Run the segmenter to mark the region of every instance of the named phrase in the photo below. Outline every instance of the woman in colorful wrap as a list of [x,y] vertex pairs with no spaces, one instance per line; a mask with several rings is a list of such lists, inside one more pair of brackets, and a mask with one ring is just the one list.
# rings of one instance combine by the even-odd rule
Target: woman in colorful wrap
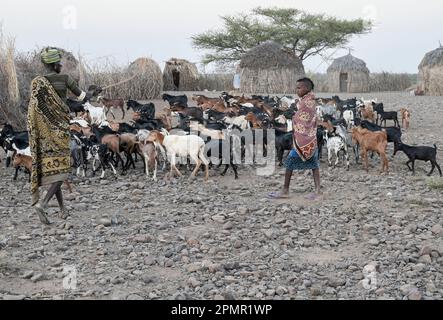
[[[91,96],[80,90],[74,80],[66,74],[61,74],[62,66],[61,62],[62,54],[57,48],[46,48],[41,51],[41,60],[47,70],[47,75],[36,77],[31,84],[31,94],[27,120],[32,158],[31,188],[32,204],[35,208],[40,220],[44,224],[50,224],[46,211],[49,202],[55,194],[60,208],[59,218],[65,219],[70,216],[63,202],[63,197],[61,189],[62,184],[66,180],[71,169],[69,119],[69,109],[66,104],[68,88],[80,101],[87,101]],[[39,187],[50,185],[44,199],[40,202]]]
[[297,107],[298,111],[293,118],[293,132],[294,148],[290,153],[284,164],[286,168],[284,187],[282,191],[269,194],[269,197],[273,199],[282,199],[289,198],[289,188],[292,176],[294,170],[312,170],[314,179],[315,189],[315,193],[309,195],[306,199],[315,200],[321,194],[320,187],[320,170],[317,141],[317,128],[316,105],[315,96],[313,92],[314,86],[313,82],[309,78],[304,78],[297,81],[296,88],[296,92],[300,99]]

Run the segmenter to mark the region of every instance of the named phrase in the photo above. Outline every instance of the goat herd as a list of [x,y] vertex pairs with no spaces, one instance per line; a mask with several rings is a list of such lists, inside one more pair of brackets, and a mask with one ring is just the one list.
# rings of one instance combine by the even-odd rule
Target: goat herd
[[[269,130],[275,132],[275,146],[278,162],[282,165],[284,152],[292,149],[292,118],[297,109],[297,100],[287,96],[282,97],[258,96],[233,96],[225,92],[218,98],[210,98],[203,95],[192,95],[192,101],[195,106],[189,106],[187,95],[173,96],[165,94],[161,97],[170,104],[157,115],[154,103],[143,104],[133,100],[107,99],[99,96],[96,102],[102,106],[95,106],[88,102],[82,104],[68,99],[68,104],[74,117],[70,124],[72,165],[78,176],[85,176],[90,161],[93,175],[100,169],[102,179],[109,167],[116,176],[120,165],[122,175],[132,167],[136,169],[135,163],[139,155],[143,159],[144,171],[148,177],[157,180],[157,166],[165,169],[168,161],[170,165],[170,175],[181,174],[177,167],[177,158],[186,159],[183,163],[189,167],[191,159],[195,165],[191,177],[195,177],[203,164],[205,171],[205,179],[208,179],[210,166],[214,164],[225,165],[224,175],[231,166],[238,180],[238,164],[245,164],[245,155],[251,150],[255,153],[259,144],[264,154],[268,154]],[[368,152],[377,153],[382,160],[382,172],[388,172],[389,167],[386,152],[388,143],[394,143],[394,155],[399,151],[403,151],[409,159],[407,163],[409,170],[415,173],[415,160],[430,161],[432,166],[430,176],[436,167],[442,176],[441,168],[436,161],[437,147],[411,146],[401,143],[402,132],[398,119],[398,112],[385,112],[383,103],[358,99],[341,100],[337,95],[329,99],[317,98],[318,129],[317,135],[320,159],[324,145],[327,149],[329,166],[337,166],[342,152],[348,169],[350,165],[348,150],[353,149],[357,165],[361,156],[368,172]],[[29,174],[32,167],[27,131],[18,132],[9,124],[4,124],[0,134],[0,143],[6,154],[6,167],[12,163],[15,168],[14,180],[20,168],[24,167]],[[113,109],[119,108],[125,118],[125,104],[128,110],[133,109],[132,123],[116,122]],[[400,113],[404,131],[409,128],[410,112],[403,108]],[[258,131],[263,132],[262,141],[255,138]],[[115,121],[108,121],[107,115],[110,110]],[[392,121],[394,126],[386,127],[387,121]],[[251,134],[252,139],[246,139],[246,133]]]

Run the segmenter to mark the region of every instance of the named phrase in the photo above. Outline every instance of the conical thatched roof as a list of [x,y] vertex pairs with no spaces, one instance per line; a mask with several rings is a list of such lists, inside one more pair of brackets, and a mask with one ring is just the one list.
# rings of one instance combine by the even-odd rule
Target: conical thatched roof
[[420,64],[419,67],[420,68],[426,67],[443,66],[443,47],[440,47],[436,49],[427,53]]
[[297,56],[292,53],[288,51],[279,44],[272,41],[268,41],[264,43],[255,47],[247,52],[242,58],[240,64],[240,68],[257,69],[282,68],[293,68],[304,69],[301,60]]
[[335,59],[328,69],[327,72],[344,72],[361,71],[366,73],[370,73],[369,69],[367,68],[366,63],[362,60],[355,57],[350,54],[347,55],[336,59]]
[[161,92],[163,88],[163,76],[160,67],[153,59],[143,57],[139,58],[130,64],[127,70],[128,74],[136,78],[128,83],[128,89],[132,96],[137,99],[147,100],[152,99],[159,97]]

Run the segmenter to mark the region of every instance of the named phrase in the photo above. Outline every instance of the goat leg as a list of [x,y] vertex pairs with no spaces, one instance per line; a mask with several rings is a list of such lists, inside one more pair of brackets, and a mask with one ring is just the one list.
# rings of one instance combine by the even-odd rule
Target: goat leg
[[194,159],[195,162],[196,160],[196,166],[194,170],[191,175],[191,178],[195,177],[197,175],[198,171],[200,168],[202,163],[200,159]]
[[227,170],[228,170],[230,165],[228,163],[226,166],[225,164],[225,169],[224,170],[221,174],[221,176],[225,176],[226,172],[227,174]]
[[413,161],[411,160],[410,160],[406,162],[407,168],[408,166],[409,171],[412,171],[412,168],[408,165]]
[[427,175],[427,176],[431,176],[435,169],[435,165],[433,161],[431,161],[432,169],[431,170]]
[[439,165],[435,160],[434,163],[436,166],[440,174],[440,177],[442,177],[442,171]]
[[239,176],[238,178],[237,166],[238,165],[236,165],[231,162],[231,166],[233,169],[235,176],[235,180],[238,180]]
[[157,181],[157,165],[158,167],[157,159],[155,159],[154,166],[155,164],[154,168],[154,172],[153,179],[156,183]]
[[13,176],[13,181],[16,181],[18,176],[18,172],[20,168],[18,166],[15,171],[14,178]]

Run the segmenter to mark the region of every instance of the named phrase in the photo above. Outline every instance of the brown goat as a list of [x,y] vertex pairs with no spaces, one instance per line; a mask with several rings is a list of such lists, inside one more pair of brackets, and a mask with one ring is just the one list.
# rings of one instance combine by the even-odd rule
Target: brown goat
[[192,95],[192,100],[196,102],[198,106],[200,106],[204,104],[210,105],[214,105],[220,101],[220,99],[218,98],[210,98],[203,95],[194,95],[193,97]]
[[389,168],[388,164],[388,160],[386,156],[387,140],[387,134],[385,130],[374,132],[364,129],[360,127],[352,128],[352,138],[354,143],[359,143],[361,150],[361,157],[364,158],[366,171],[369,172],[368,151],[372,151],[377,152],[382,160],[382,168],[381,173],[385,172],[388,173]]
[[145,172],[149,180],[150,173],[149,175],[150,170],[153,170],[153,177],[152,177],[154,181],[157,181],[157,177],[158,155],[155,145],[151,142],[140,142],[138,143],[137,144],[137,149],[139,153],[143,156],[145,168]]
[[377,116],[373,109],[373,106],[370,104],[365,105],[365,106],[360,108],[361,116],[362,120],[366,120],[372,123],[375,123],[376,121]]
[[261,123],[253,112],[249,112],[245,117],[245,121],[246,120],[252,123],[252,128],[254,129],[258,129],[262,128]]
[[106,111],[105,113],[107,117],[110,110],[114,120],[115,116],[112,109],[114,108],[119,109],[122,111],[122,121],[125,117],[125,111],[124,109],[125,103],[124,99],[108,99],[100,96],[97,101],[98,103],[102,103]]
[[[14,180],[17,180],[18,172],[20,167],[24,167],[29,175],[28,181],[30,182],[32,169],[32,157],[27,155],[20,154],[16,154],[13,159],[13,166],[16,170],[14,177]],[[71,183],[67,180],[64,182],[70,193],[72,194],[73,190]]]
[[411,114],[409,110],[405,108],[401,108],[400,111],[402,118],[402,124],[403,128],[408,129],[409,129],[410,119]]

